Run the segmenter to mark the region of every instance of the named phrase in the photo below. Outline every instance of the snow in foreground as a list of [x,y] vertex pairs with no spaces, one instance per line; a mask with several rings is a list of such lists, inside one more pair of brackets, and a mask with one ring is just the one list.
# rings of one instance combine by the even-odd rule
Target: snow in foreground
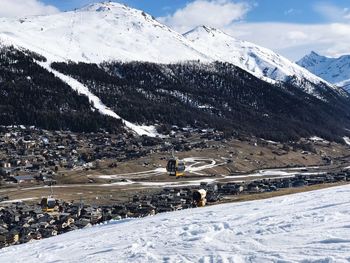
[[7,248],[0,251],[1,262],[14,262],[15,258],[19,262],[350,262],[350,186],[343,186],[324,190],[264,200],[242,203],[221,205],[198,209],[187,210],[159,215],[142,219],[126,220],[73,232],[56,237],[33,243]]

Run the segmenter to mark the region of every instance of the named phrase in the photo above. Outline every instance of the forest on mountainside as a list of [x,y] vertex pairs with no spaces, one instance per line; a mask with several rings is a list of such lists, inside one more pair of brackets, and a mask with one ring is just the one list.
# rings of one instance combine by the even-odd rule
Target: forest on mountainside
[[348,99],[341,97],[332,91],[327,98],[333,103],[328,103],[308,94],[297,88],[291,83],[272,85],[259,79],[229,63],[216,62],[208,64],[202,64],[198,62],[189,62],[169,65],[140,62],[124,63],[118,62],[100,64],[72,63],[52,63],[53,68],[82,82],[109,107],[122,117],[132,122],[147,124],[158,124],[163,128],[175,125],[182,127],[189,126],[200,128],[213,128],[223,131],[229,136],[237,134],[252,135],[272,140],[285,141],[316,135],[332,141],[340,141],[350,123],[350,108],[347,103]]
[[118,132],[122,130],[122,125],[121,121],[100,114],[92,108],[87,97],[80,95],[70,87],[52,74],[37,64],[35,60],[43,61],[46,59],[32,52],[18,50],[12,47],[0,48],[0,125],[31,125],[42,128],[52,130],[70,130],[80,132],[91,132],[101,130],[101,129],[112,132]]

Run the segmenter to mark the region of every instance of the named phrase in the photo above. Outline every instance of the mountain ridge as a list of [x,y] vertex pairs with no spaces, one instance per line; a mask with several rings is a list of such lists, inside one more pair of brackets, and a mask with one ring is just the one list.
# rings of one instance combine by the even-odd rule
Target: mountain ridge
[[[92,4],[77,10],[53,15],[16,19],[0,19],[0,39],[4,43],[0,55],[4,57],[0,69],[3,74],[11,74],[14,84],[7,81],[6,87],[11,96],[32,97],[39,92],[31,90],[26,94],[23,84],[36,88],[30,79],[37,79],[30,69],[42,66],[42,83],[37,83],[37,89],[47,92],[47,96],[38,97],[43,102],[52,91],[43,84],[56,81],[54,93],[69,86],[79,102],[83,94],[88,99],[79,103],[84,110],[81,114],[59,94],[61,104],[49,116],[59,116],[48,127],[80,130],[67,119],[70,113],[77,114],[76,119],[81,120],[92,114],[94,130],[102,129],[105,125],[112,131],[126,127],[140,135],[152,135],[156,126],[168,131],[169,125],[176,125],[180,127],[213,128],[232,134],[243,133],[278,140],[287,140],[316,135],[336,141],[347,135],[346,129],[350,126],[349,97],[345,91],[333,86],[272,51],[248,42],[235,39],[220,30],[202,26],[182,35],[159,23],[151,16],[141,11],[119,4],[106,2],[101,4]],[[15,112],[24,112],[23,105],[12,106],[3,92],[3,102],[0,106],[4,109],[2,119],[7,124],[34,124],[46,127],[45,118],[40,112],[43,108],[34,101],[23,101],[29,108],[25,120]],[[108,118],[115,118],[112,127],[105,123]],[[65,112],[61,112],[62,105],[70,105]],[[36,114],[42,118],[35,122]],[[86,108],[86,103],[90,103],[90,109]],[[11,85],[18,89],[11,90]],[[105,115],[101,119],[98,114]],[[23,76],[24,72],[31,73]]]
[[[286,58],[268,49],[249,42],[237,39],[222,31],[208,26],[200,26],[184,34],[184,36],[196,45],[202,53],[208,53],[213,54],[217,60],[231,63],[249,72],[257,77],[269,82],[274,83],[280,81],[284,82],[289,81],[293,78],[298,81],[306,79],[311,83],[317,85],[322,84],[331,85],[321,78],[309,72],[309,71],[290,61]],[[307,93],[312,94],[318,93],[312,85],[306,86],[303,87]],[[338,92],[342,93],[342,91],[338,89]]]
[[[88,5],[80,9],[46,16],[40,16],[17,19],[0,19],[0,41],[6,44],[28,49],[44,56],[51,62],[59,61],[60,62],[69,61],[91,63],[101,63],[107,61],[122,61],[126,62],[137,61],[160,63],[177,63],[190,60],[210,63],[217,60],[231,63],[270,83],[281,81],[288,81],[292,78],[297,78],[299,85],[304,78],[314,85],[302,86],[305,91],[322,99],[313,86],[323,83],[340,93],[341,91],[283,57],[270,50],[245,41],[237,40],[220,30],[204,26],[198,27],[183,35],[158,22],[155,18],[143,11],[132,8],[125,5],[113,2],[102,2]],[[210,35],[217,40],[208,43],[206,35],[199,32],[200,28],[206,30],[206,34]],[[202,39],[194,39],[194,35],[199,37]]]
[[[323,56],[318,54],[313,50],[311,53],[305,56],[298,61],[296,63],[310,71],[312,73],[326,80],[331,83],[341,87],[345,87],[350,85],[350,55],[344,55],[336,58]],[[345,89],[350,90],[350,86]]]
[[40,16],[18,19],[0,19],[0,38],[4,41],[33,51],[46,57],[51,61],[70,61],[96,63],[100,63],[104,61],[115,60],[131,61],[135,60],[142,61],[151,61],[161,63],[176,62],[180,60],[207,60],[206,56],[200,53],[180,34],[161,24],[151,16],[140,10],[134,9],[121,4],[105,2],[106,3],[92,4],[77,10],[59,13],[54,15]]

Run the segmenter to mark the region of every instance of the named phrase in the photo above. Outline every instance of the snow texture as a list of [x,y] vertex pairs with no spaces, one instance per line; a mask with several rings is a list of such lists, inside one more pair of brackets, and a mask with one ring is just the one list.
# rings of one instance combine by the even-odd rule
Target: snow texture
[[111,60],[134,61],[149,61],[161,63],[175,62],[186,60],[206,60],[206,56],[198,52],[190,41],[186,40],[182,35],[157,22],[153,17],[139,10],[134,9],[121,4],[109,2],[90,5],[78,10],[45,16],[40,16],[18,19],[0,18],[0,38],[5,43],[12,43],[43,55],[52,61],[76,61],[91,63],[98,63]]
[[[143,61],[159,63],[173,63],[193,60],[203,62],[222,61],[231,63],[268,82],[285,81],[294,76],[300,80],[305,79],[316,85],[325,81],[285,58],[268,49],[243,41],[238,40],[216,29],[202,26],[182,35],[155,20],[152,16],[142,11],[131,8],[124,5],[112,2],[105,2],[89,5],[81,9],[47,16],[40,16],[17,19],[0,18],[0,43],[6,45],[10,44],[31,50],[44,56],[51,61],[70,61],[92,63],[100,63],[106,61]],[[313,94],[313,87],[304,87],[308,93]]]
[[342,186],[329,189],[262,200],[242,203],[219,205],[210,207],[186,210],[162,214],[142,219],[128,219],[73,232],[37,242],[7,248],[0,250],[0,257],[2,262],[124,262],[269,262],[350,262],[350,186]]
[[324,79],[329,82],[337,85],[338,86],[343,87],[347,90],[350,90],[350,55],[345,55],[338,58],[333,58],[319,55],[315,52],[311,52],[296,63],[307,69],[314,74]]
[[312,74],[303,68],[278,54],[266,48],[261,47],[252,43],[236,39],[233,37],[217,29],[204,26],[200,26],[184,34],[185,37],[195,44],[198,49],[203,53],[213,55],[215,60],[223,61],[231,63],[251,73],[257,77],[273,83],[275,81],[285,81],[289,79],[289,77],[294,76],[300,79],[307,78],[311,83],[318,84],[326,81]]
[[344,142],[348,145],[350,146],[350,138],[348,137],[343,137]]

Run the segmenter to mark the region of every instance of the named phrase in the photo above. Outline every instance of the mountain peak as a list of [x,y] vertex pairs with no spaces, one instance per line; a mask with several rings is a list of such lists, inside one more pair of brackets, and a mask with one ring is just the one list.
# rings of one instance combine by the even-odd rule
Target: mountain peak
[[1,19],[0,24],[0,42],[4,39],[7,43],[20,46],[33,51],[44,56],[51,61],[64,61],[68,60],[80,62],[99,63],[112,60],[133,61],[144,61],[162,63],[169,63],[187,60],[209,60],[208,56],[197,51],[191,42],[165,25],[159,23],[150,15],[141,10],[138,10],[116,2],[104,2],[91,4],[74,11],[62,12],[58,14],[31,18],[28,22],[13,21],[9,19]]
[[[206,26],[200,26],[184,34],[185,37],[193,43],[202,54],[210,54],[216,60],[231,63],[249,72],[257,77],[272,83],[279,81],[290,81],[291,77],[292,77],[298,80],[306,79],[311,83],[318,85],[320,83],[324,82],[323,80],[287,59],[271,50],[264,48],[249,42],[237,39],[229,35],[218,29]],[[307,87],[307,91],[311,94],[315,94],[314,89]]]
[[308,57],[315,58],[321,58],[325,57],[321,55],[314,51],[311,51],[309,55],[307,55]]
[[321,55],[320,55],[314,51],[312,51],[307,55],[306,55],[298,61],[296,63],[301,66],[310,70],[310,67],[312,67],[316,65],[322,61],[327,60],[327,58]]
[[296,63],[307,69],[314,74],[322,78],[331,83],[335,84],[339,86],[343,86],[349,82],[350,78],[350,56],[343,56],[336,58],[324,56],[320,55],[313,51],[311,53],[305,56],[300,60]]
[[203,33],[211,35],[213,37],[217,35],[222,34],[227,35],[226,33],[220,30],[219,29],[204,25],[200,25],[189,31],[184,34],[184,36],[187,36],[193,34],[203,34]]
[[128,8],[126,5],[111,1],[105,1],[103,2],[93,3],[86,6],[78,10],[84,11],[101,12],[107,12],[117,8]]

